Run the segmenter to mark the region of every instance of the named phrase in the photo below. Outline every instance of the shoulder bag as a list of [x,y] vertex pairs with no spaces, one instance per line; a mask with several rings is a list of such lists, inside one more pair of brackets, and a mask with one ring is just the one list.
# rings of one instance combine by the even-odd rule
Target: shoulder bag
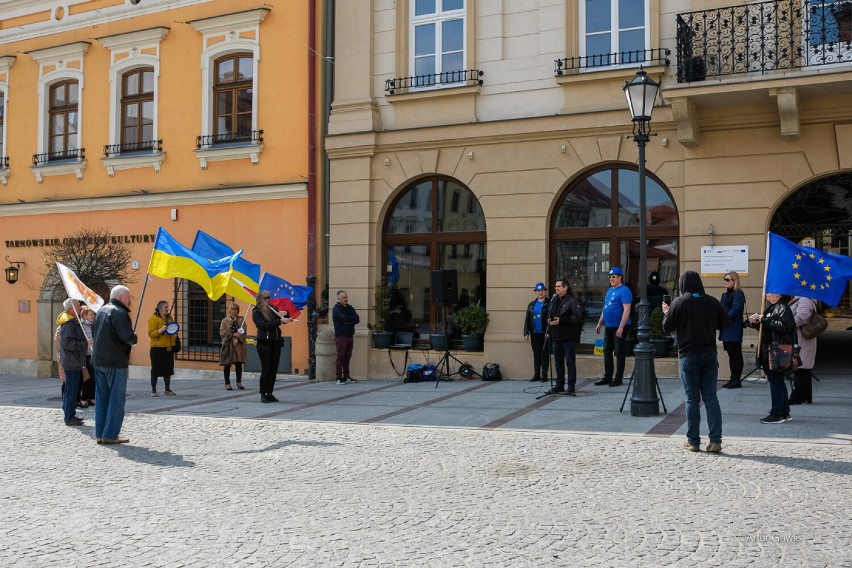
[[802,336],[806,339],[814,339],[825,331],[828,326],[828,320],[817,311],[814,311],[813,317],[806,323],[800,327]]
[[768,365],[770,370],[775,371],[795,371],[802,364],[799,355],[800,348],[798,345],[784,344],[779,344],[773,341],[767,348]]

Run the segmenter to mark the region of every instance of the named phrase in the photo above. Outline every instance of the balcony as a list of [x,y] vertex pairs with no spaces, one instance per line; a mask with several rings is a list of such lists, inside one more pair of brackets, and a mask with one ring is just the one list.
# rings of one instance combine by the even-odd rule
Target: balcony
[[152,167],[155,173],[159,173],[166,154],[162,150],[162,139],[130,143],[107,145],[103,147],[104,156],[102,162],[106,168],[109,176],[114,178],[116,171],[146,167]]
[[800,135],[800,102],[803,98],[813,100],[830,96],[841,97],[852,96],[852,0],[774,0],[729,7],[683,13],[676,15],[677,83],[666,87],[664,96],[670,104],[680,143],[686,146],[695,146],[700,143],[699,115],[701,108],[726,107],[730,109],[765,106],[767,98],[774,99],[783,139],[797,139]]
[[210,162],[248,158],[254,166],[259,164],[259,156],[263,148],[263,130],[239,131],[211,135],[200,135],[196,137],[196,156],[199,161],[202,170],[206,170]]
[[31,169],[36,177],[37,183],[42,183],[45,176],[65,175],[73,172],[78,180],[83,180],[83,171],[86,165],[85,154],[85,148],[73,149],[53,152],[33,154],[32,159],[32,164]]
[[789,70],[852,63],[852,0],[776,0],[744,5],[678,14],[676,18],[677,36],[677,82],[684,83],[703,81],[712,77],[742,74],[767,74]]
[[555,68],[554,72],[557,77],[581,71],[593,71],[610,69],[617,66],[660,65],[668,66],[670,62],[669,58],[670,50],[661,48],[632,51],[565,58],[555,60]]
[[439,87],[482,86],[484,81],[480,78],[485,74],[482,70],[471,69],[445,72],[432,74],[389,79],[386,80],[385,89],[386,94],[390,96],[396,94],[396,91],[401,90],[408,91],[414,89],[427,89]]
[[0,156],[0,182],[3,186],[8,184],[9,168],[9,158],[6,156]]

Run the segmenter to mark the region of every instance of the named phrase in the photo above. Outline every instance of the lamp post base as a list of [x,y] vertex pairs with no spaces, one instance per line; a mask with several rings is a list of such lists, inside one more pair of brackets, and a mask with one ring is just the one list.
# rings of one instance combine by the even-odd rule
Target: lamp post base
[[631,415],[639,417],[656,416],[660,414],[659,407],[659,399],[657,395],[657,379],[654,367],[653,346],[646,340],[641,342],[634,348],[635,360],[633,396],[631,398]]

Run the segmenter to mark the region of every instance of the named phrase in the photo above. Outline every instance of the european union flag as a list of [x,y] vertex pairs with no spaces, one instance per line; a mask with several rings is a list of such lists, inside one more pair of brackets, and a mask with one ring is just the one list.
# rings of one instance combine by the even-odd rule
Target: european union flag
[[852,258],[844,256],[827,253],[818,249],[797,245],[782,237],[769,232],[767,271],[765,286],[765,292],[805,297],[822,301],[833,307],[839,304],[848,282],[852,277]]
[[270,292],[270,304],[280,311],[287,311],[293,319],[298,317],[301,309],[304,308],[313,289],[307,286],[293,285],[287,281],[268,272],[264,272],[260,281],[260,289]]

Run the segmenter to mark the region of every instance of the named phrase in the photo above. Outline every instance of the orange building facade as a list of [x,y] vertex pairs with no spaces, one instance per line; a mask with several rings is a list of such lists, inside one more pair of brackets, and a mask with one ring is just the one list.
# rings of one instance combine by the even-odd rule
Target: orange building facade
[[[12,331],[0,345],[0,366],[7,372],[47,377],[54,372],[52,335],[64,295],[45,289],[47,270],[42,253],[80,228],[104,229],[132,248],[131,314],[138,319],[139,344],[131,356],[131,366],[149,366],[146,323],[158,300],[173,302],[185,349],[178,357],[177,368],[217,370],[218,366],[218,329],[227,297],[211,302],[188,282],[154,278],[146,275],[154,238],[160,226],[189,248],[199,228],[244,253],[244,258],[293,283],[303,285],[316,260],[314,229],[320,218],[313,205],[319,179],[312,149],[320,128],[313,109],[317,91],[313,43],[321,16],[310,3],[292,1],[269,3],[245,0],[179,1],[135,0],[75,0],[0,3],[0,88],[2,119],[0,166],[0,242],[7,266],[20,267],[17,283],[0,282],[4,328]],[[292,372],[308,368],[308,334],[305,319],[284,329],[292,338]]]

